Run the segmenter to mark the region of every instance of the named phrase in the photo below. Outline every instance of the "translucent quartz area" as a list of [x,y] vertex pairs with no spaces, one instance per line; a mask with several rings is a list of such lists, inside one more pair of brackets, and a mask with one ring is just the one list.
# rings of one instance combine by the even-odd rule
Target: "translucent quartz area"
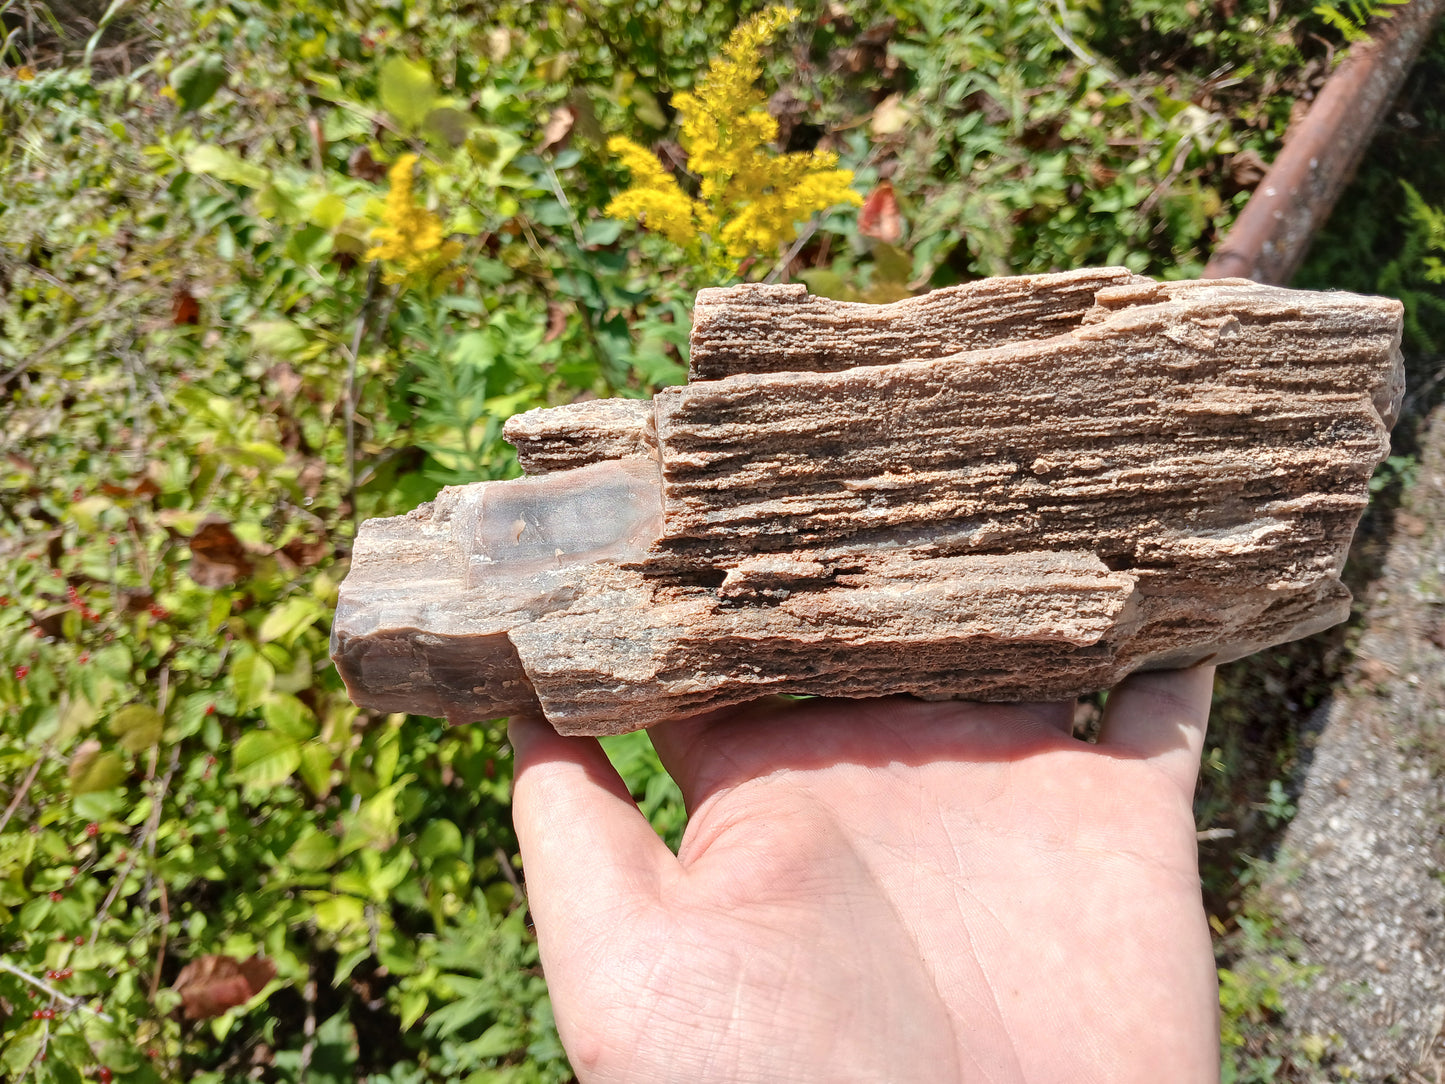
[[601,462],[570,470],[482,485],[479,498],[454,519],[453,538],[468,557],[467,586],[472,588],[502,572],[509,576],[594,562],[640,559],[660,534],[662,525],[660,466],[653,459],[640,457]]

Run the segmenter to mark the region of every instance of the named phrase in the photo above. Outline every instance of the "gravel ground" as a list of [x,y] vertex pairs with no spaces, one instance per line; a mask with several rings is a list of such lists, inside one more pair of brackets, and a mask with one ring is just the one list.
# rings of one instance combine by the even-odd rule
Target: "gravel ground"
[[1424,436],[1421,467],[1402,502],[1386,563],[1371,600],[1352,674],[1320,712],[1297,813],[1264,886],[1264,902],[1302,947],[1297,962],[1320,969],[1303,987],[1285,990],[1285,1028],[1297,1038],[1329,1038],[1333,1073],[1364,1081],[1445,1081],[1445,717],[1445,415],[1438,410]]

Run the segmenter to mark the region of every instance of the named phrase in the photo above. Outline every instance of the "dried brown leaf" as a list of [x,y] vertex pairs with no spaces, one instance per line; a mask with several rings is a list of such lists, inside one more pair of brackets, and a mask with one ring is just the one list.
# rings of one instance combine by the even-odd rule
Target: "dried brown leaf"
[[172,300],[172,324],[177,326],[186,325],[196,325],[200,323],[200,309],[198,301],[186,286],[179,286],[173,291]]
[[244,960],[225,955],[205,955],[186,964],[171,987],[181,995],[184,1015],[187,1019],[198,1020],[218,1016],[230,1009],[244,1004],[264,988],[277,972],[273,962],[256,955]]
[[577,118],[577,111],[569,104],[561,104],[553,110],[543,132],[543,138],[538,148],[539,151],[563,147],[570,137]]
[[386,176],[386,167],[374,159],[367,147],[357,147],[348,158],[348,172],[350,176],[371,182],[377,182]]
[[299,567],[311,567],[317,564],[332,550],[332,546],[324,536],[316,540],[294,539],[281,548],[280,554]]
[[865,200],[859,214],[858,227],[860,234],[893,245],[902,238],[903,223],[892,184],[887,181],[881,181]]
[[252,572],[253,566],[242,544],[231,529],[228,521],[218,517],[212,517],[203,521],[189,541],[192,554],[189,576],[201,587],[219,588],[233,585]]
[[548,343],[554,341],[564,333],[566,327],[567,309],[562,303],[554,300],[548,300],[548,327],[543,342]]

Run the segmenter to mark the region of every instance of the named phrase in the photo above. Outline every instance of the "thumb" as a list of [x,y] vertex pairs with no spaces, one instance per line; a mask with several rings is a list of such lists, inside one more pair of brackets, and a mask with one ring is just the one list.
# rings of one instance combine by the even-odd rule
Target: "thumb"
[[568,943],[583,935],[612,909],[656,897],[661,876],[676,859],[643,816],[598,742],[593,738],[562,737],[541,719],[513,718],[507,730],[514,753],[513,819],[520,847],[529,905],[542,945],[566,957]]
[[1152,761],[1166,772],[1187,795],[1193,795],[1211,702],[1214,667],[1205,665],[1177,671],[1135,672],[1109,693],[1101,725],[1099,748]]

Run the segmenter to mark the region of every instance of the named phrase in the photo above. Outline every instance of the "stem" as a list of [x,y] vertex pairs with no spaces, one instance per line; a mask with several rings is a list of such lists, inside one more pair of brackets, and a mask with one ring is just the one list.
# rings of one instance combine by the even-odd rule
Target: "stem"
[[300,1052],[297,1077],[300,1084],[306,1084],[315,1049],[317,981],[315,971],[315,963],[313,959],[303,990],[303,996],[306,1014],[303,1026],[304,1043]]
[[348,364],[344,398],[345,420],[345,450],[348,482],[347,500],[350,507],[354,530],[359,527],[356,498],[355,412],[357,407],[358,384],[357,379],[358,357],[368,330],[368,319],[379,281],[379,263],[373,263],[369,272],[366,291],[357,312],[354,333],[348,356]]
[[38,775],[39,770],[48,757],[51,742],[47,741],[43,745],[37,758],[31,767],[24,780],[12,798],[0,819],[0,832],[3,830],[33,785]]
[[43,980],[16,966],[0,957],[0,971],[7,972],[41,990],[54,1000],[60,1002],[67,1011],[85,1011],[108,1023],[113,1022],[110,1016],[102,1012],[89,1008],[81,999],[72,997],[61,992]]

